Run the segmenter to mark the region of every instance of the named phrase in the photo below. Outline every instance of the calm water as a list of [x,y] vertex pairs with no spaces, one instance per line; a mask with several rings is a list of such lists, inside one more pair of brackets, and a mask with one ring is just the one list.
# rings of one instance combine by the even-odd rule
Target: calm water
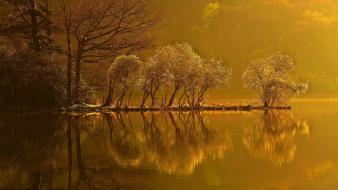
[[254,190],[275,189],[279,190],[288,189],[307,190],[338,189],[338,102],[318,101],[316,102],[302,102],[294,103],[293,111],[263,112],[244,112],[164,113],[95,114],[84,116],[69,116],[54,114],[1,114],[0,119],[0,189],[114,189],[167,190],[245,189]]

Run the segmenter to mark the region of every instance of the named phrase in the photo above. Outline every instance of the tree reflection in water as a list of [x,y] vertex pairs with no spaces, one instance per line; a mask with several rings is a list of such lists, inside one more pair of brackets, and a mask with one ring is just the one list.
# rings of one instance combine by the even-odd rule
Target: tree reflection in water
[[[145,181],[146,177],[152,176],[148,172],[144,172],[142,169],[138,170],[129,167],[125,168],[118,167],[106,159],[107,151],[107,147],[105,143],[112,137],[114,126],[109,125],[109,135],[105,135],[107,131],[103,127],[100,123],[101,115],[77,115],[67,118],[67,140],[68,144],[67,148],[68,166],[68,189],[77,189],[81,190],[90,189],[133,189],[132,187],[137,184],[138,181]],[[106,120],[109,122],[112,120]]]
[[43,115],[44,119],[43,121],[40,115],[34,114],[0,115],[0,117],[0,185],[0,189],[51,189],[56,180],[52,173],[56,172],[55,163],[58,157],[58,145],[63,139],[63,134],[60,128],[62,122],[59,117],[49,114]]
[[[226,128],[219,129],[220,124],[207,125],[204,119],[213,118],[209,113],[206,117],[202,112],[149,112],[147,113],[118,113],[83,115],[48,115],[0,117],[0,189],[134,189],[138,187],[145,189],[159,173],[166,174],[174,174],[178,176],[184,176],[193,174],[195,168],[205,160],[223,158],[228,151],[232,151],[232,142]],[[298,135],[308,135],[309,131],[305,122],[301,122],[295,119],[291,112],[270,112],[262,113],[255,124],[244,129],[244,144],[251,154],[258,157],[270,160],[280,165],[293,160],[296,148],[294,138]]]
[[195,167],[205,159],[208,158],[214,159],[223,157],[226,153],[232,149],[232,142],[227,134],[222,134],[209,130],[204,123],[203,114],[199,112],[176,113],[166,112],[140,113],[144,125],[138,130],[132,129],[133,125],[127,114],[123,117],[121,113],[117,113],[106,115],[107,120],[110,128],[110,137],[109,150],[113,159],[121,166],[130,167],[136,167],[142,164],[153,164],[161,171],[167,173],[174,173],[178,175],[188,175],[193,173]]
[[259,121],[249,127],[245,128],[244,133],[243,141],[250,154],[256,157],[269,160],[276,164],[281,165],[288,163],[294,160],[296,149],[296,145],[294,141],[296,136],[301,135],[305,136],[309,135],[309,128],[306,122],[304,121],[297,120],[290,111],[266,111],[261,113],[259,117]]

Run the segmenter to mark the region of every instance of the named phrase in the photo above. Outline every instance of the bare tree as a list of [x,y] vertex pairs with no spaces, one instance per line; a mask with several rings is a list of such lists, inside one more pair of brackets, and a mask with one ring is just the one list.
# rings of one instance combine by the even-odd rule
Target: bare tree
[[72,102],[72,60],[73,62],[72,55],[72,45],[71,47],[72,40],[71,42],[72,36],[71,32],[72,20],[72,12],[73,12],[71,4],[67,4],[65,0],[59,0],[63,16],[63,22],[64,30],[66,38],[66,44],[67,64],[67,72],[66,70],[67,78],[67,107],[71,106]]
[[273,106],[277,104],[283,103],[292,95],[297,94],[306,93],[308,86],[306,83],[302,83],[298,84],[292,78],[291,73],[294,69],[294,62],[290,56],[285,55],[279,54],[274,54],[265,58],[258,59],[250,63],[246,71],[244,72],[243,77],[245,83],[245,87],[250,90],[259,94],[264,107],[269,107]]
[[117,55],[123,53],[128,54],[134,51],[147,47],[149,44],[150,40],[147,34],[150,30],[153,30],[159,20],[159,16],[154,16],[150,1],[148,0],[101,0],[97,1],[85,0],[80,2],[76,9],[76,14],[73,14],[72,27],[73,34],[77,45],[75,52],[75,77],[74,92],[75,102],[79,104],[79,98],[78,100],[80,85],[81,65],[84,63],[92,63],[109,62]]

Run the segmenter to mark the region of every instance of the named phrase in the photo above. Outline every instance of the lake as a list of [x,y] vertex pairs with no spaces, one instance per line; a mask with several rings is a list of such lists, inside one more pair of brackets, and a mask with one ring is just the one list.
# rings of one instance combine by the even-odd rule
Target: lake
[[338,101],[303,101],[293,102],[293,111],[280,111],[222,112],[193,112],[113,113],[103,114],[95,113],[84,115],[69,115],[53,113],[2,113],[0,117],[0,189],[106,189],[173,190],[239,189],[262,190],[269,189],[326,190],[338,189]]

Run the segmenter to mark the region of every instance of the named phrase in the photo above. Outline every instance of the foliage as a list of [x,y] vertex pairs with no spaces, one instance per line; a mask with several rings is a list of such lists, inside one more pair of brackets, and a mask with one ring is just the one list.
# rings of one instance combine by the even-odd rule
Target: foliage
[[[148,94],[152,97],[154,103],[156,98],[156,92],[162,89],[171,89],[173,90],[166,106],[168,107],[172,106],[179,90],[183,91],[179,100],[179,105],[183,105],[186,101],[191,107],[199,106],[203,101],[205,92],[210,88],[219,87],[228,82],[231,75],[231,70],[222,65],[222,61],[210,60],[204,60],[201,56],[196,53],[191,45],[187,43],[178,43],[166,46],[158,49],[154,55],[148,60],[148,68],[144,73],[144,85],[144,98],[141,105],[143,106]],[[167,101],[167,97],[164,97],[165,101]],[[155,104],[151,105],[155,107]]]
[[286,102],[289,97],[295,94],[299,94],[306,93],[308,86],[306,83],[300,84],[296,83],[292,78],[291,73],[295,68],[293,60],[290,56],[285,55],[279,54],[274,54],[265,58],[261,58],[251,62],[246,70],[243,75],[243,78],[245,83],[245,87],[251,91],[259,94],[262,102],[265,107],[277,105]]
[[231,78],[232,70],[224,66],[222,61],[220,60],[210,59],[212,60],[204,60],[204,63],[200,69],[201,69],[200,74],[201,72],[201,79],[199,79],[199,83],[197,84],[198,90],[196,100],[193,104],[193,105],[198,106],[203,103],[204,99],[204,95],[207,90],[211,88],[214,88],[221,87],[227,84]]
[[0,50],[0,92],[1,90],[0,103],[3,106],[15,106],[19,105],[26,106],[43,107],[48,106],[59,106],[63,104],[64,100],[64,74],[60,67],[54,63],[50,63],[47,56],[43,54],[34,52],[29,49],[25,49],[18,51],[7,46],[2,46]]
[[0,27],[0,35],[15,37],[19,38],[26,42],[30,48],[39,51],[54,50],[58,50],[58,49],[52,36],[52,34],[58,31],[56,25],[53,21],[52,16],[53,18],[52,12],[50,8],[51,0],[2,0],[3,5],[6,10],[7,14],[4,19],[3,23]]
[[[143,91],[143,97],[141,103],[141,107],[144,107],[147,99],[150,96],[152,100],[152,106],[156,105],[157,98],[156,96],[159,91],[161,88],[169,86],[173,77],[169,69],[169,62],[165,61],[163,61],[161,55],[157,54],[154,55],[156,56],[151,57],[147,60],[143,66],[142,70],[142,74],[140,79],[141,85],[141,87]],[[160,53],[161,50],[156,51]]]
[[173,87],[173,91],[168,102],[167,106],[170,107],[174,102],[177,92],[187,84],[187,81],[192,81],[188,77],[192,77],[191,72],[197,67],[201,64],[202,60],[200,56],[196,53],[190,44],[186,43],[177,43],[172,45],[168,45],[164,47],[159,48],[156,52],[150,59],[153,65],[159,65],[164,68],[165,72],[162,73],[163,76],[158,75],[157,77],[163,78],[162,86],[170,87],[171,86]]
[[130,92],[130,97],[132,93],[134,88],[135,88],[138,81],[139,74],[140,68],[142,63],[138,57],[134,55],[127,56],[125,55],[121,55],[116,58],[109,68],[108,73],[109,87],[109,91],[107,96],[106,105],[109,105],[111,102],[114,96],[117,102],[116,105],[117,107],[121,107],[124,98],[127,93]]

